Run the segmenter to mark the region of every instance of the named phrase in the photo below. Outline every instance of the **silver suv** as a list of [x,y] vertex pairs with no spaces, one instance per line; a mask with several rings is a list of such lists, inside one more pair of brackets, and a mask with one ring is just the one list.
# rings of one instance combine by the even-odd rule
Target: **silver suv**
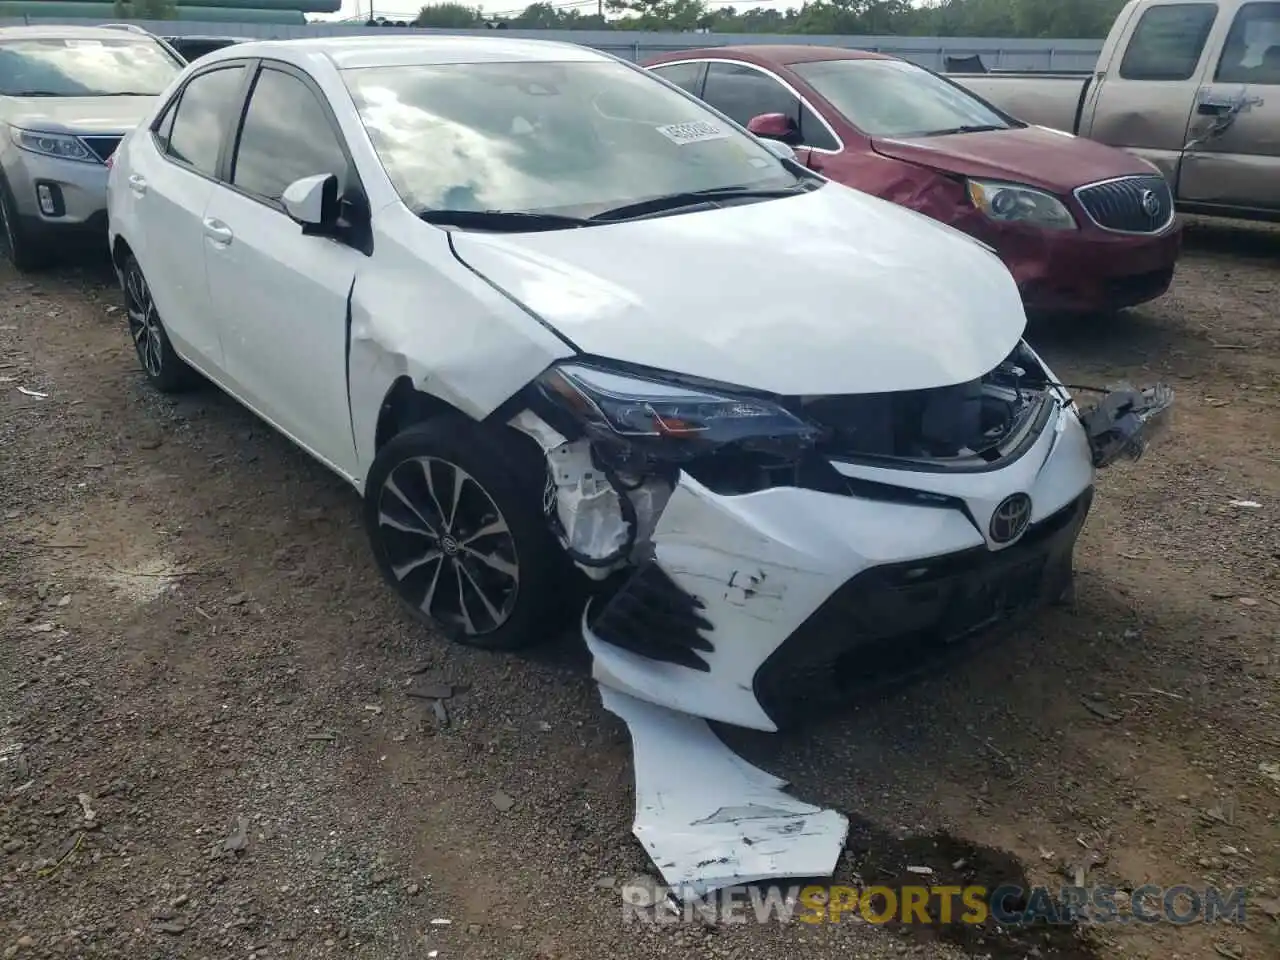
[[0,228],[0,244],[11,263],[23,270],[40,266],[66,235],[87,235],[105,241],[107,161],[124,135],[139,123],[156,97],[184,67],[184,63],[158,39],[146,33],[99,27],[0,27]]

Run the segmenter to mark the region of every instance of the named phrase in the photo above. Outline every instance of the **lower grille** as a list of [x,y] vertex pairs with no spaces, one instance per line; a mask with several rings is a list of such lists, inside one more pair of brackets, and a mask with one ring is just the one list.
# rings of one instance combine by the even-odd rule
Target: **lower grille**
[[592,632],[601,640],[651,659],[675,664],[706,672],[710,667],[698,652],[713,652],[714,646],[701,632],[712,630],[712,625],[701,613],[704,603],[678,586],[656,562],[649,560],[642,565],[607,603],[591,624]]
[[123,135],[92,135],[78,137],[98,159],[104,163],[114,152],[123,138]]
[[779,727],[787,725],[802,707],[839,694],[840,667],[848,663],[851,683],[911,672],[928,656],[1037,607],[1058,594],[1069,583],[1075,539],[1088,514],[1092,498],[1091,488],[1063,509],[1031,527],[1016,545],[997,552],[980,547],[941,557],[871,568],[850,579],[780,645],[757,672],[752,685],[758,701]]
[[1097,226],[1109,231],[1142,234],[1160,232],[1170,224],[1174,216],[1174,203],[1168,182],[1160,175],[1126,177],[1077,188],[1075,195],[1085,211]]

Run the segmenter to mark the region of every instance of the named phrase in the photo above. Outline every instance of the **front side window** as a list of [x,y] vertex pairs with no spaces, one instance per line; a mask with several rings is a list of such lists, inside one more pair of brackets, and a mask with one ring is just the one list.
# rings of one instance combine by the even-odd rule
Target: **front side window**
[[781,113],[792,121],[798,132],[797,144],[831,150],[839,149],[839,145],[818,117],[803,104],[798,97],[781,83],[755,67],[743,64],[713,62],[709,64],[703,99],[745,127],[751,119],[762,114]]
[[1273,85],[1280,84],[1280,2],[1256,2],[1243,5],[1238,12],[1228,35],[1215,76],[1216,82]]
[[24,38],[0,41],[0,95],[18,97],[68,97],[155,96],[161,93],[184,67],[158,43],[148,39],[64,39]]
[[676,193],[724,187],[775,189],[796,186],[800,179],[759,143],[719,119],[702,104],[664,86],[644,70],[613,61],[507,62],[348,68],[342,74],[381,161],[403,200],[414,210],[511,211],[587,216],[624,205]]
[[1216,3],[1190,3],[1155,6],[1144,11],[1133,33],[1121,62],[1119,74],[1122,79],[1135,80],[1182,81],[1192,77],[1200,60],[1204,46],[1217,14]]
[[696,96],[699,95],[705,65],[701,63],[680,63],[671,65],[659,65],[648,69],[673,84]]
[[790,68],[855,127],[869,137],[917,137],[980,130],[1005,129],[1017,125],[960,87],[912,63],[896,60],[858,59],[841,59],[792,64]]
[[214,70],[197,76],[186,84],[177,105],[168,141],[168,154],[207,176],[215,176],[221,146],[232,123],[243,78],[243,65]]
[[272,201],[279,201],[285,189],[296,180],[319,174],[334,174],[340,179],[340,196],[347,179],[347,161],[327,114],[310,88],[296,77],[278,70],[266,68],[258,76],[249,101],[240,135],[231,178],[233,184],[247,192]]

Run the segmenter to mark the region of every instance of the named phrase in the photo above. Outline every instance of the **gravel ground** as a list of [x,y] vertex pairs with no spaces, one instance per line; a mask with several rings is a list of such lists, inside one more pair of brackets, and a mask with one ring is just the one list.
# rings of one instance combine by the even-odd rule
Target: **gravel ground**
[[[128,345],[113,279],[102,267],[68,268],[32,279],[0,267],[0,784],[0,952],[3,956],[480,958],[721,957],[1264,958],[1280,954],[1280,536],[1280,233],[1273,228],[1192,222],[1175,288],[1162,300],[1116,317],[1034,326],[1031,342],[1071,382],[1169,379],[1179,391],[1176,433],[1139,464],[1105,472],[1079,553],[1075,605],[1047,612],[1032,628],[889,691],[853,693],[849,708],[786,737],[724,732],[739,752],[793,782],[798,796],[846,811],[853,825],[837,881],[895,882],[909,865],[933,867],[944,880],[1062,884],[1081,867],[1095,883],[1248,886],[1247,924],[1022,929],[874,925],[626,924],[614,881],[652,870],[629,831],[633,791],[627,730],[600,706],[583,653],[570,637],[519,657],[455,648],[408,622],[376,576],[358,521],[358,501],[340,483],[213,389],[166,400],[145,386]],[[454,689],[441,710],[411,693],[443,682]]]

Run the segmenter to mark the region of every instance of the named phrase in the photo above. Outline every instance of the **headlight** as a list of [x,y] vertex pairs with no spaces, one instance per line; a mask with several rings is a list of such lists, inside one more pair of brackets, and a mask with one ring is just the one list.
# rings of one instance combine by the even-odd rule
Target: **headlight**
[[662,380],[616,373],[575,362],[552,366],[535,381],[535,390],[572,418],[594,439],[643,445],[649,455],[678,461],[700,455],[717,446],[737,443],[741,448],[774,453],[796,452],[814,443],[820,431],[774,402],[757,398],[732,396]]
[[35,153],[56,158],[81,162],[96,163],[101,162],[77,137],[65,134],[30,131],[11,126],[11,136],[14,143],[22,149]]
[[1050,229],[1068,230],[1077,228],[1076,222],[1065,206],[1053,195],[1030,187],[1014,184],[970,179],[968,183],[969,196],[974,205],[991,219],[1003,222],[1023,222]]

